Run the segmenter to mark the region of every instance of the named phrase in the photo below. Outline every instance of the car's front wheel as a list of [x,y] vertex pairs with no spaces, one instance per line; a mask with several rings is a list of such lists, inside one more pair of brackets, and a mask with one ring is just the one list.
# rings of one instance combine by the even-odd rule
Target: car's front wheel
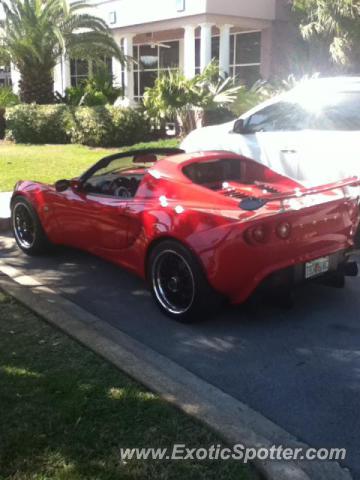
[[22,197],[18,197],[13,200],[11,211],[12,211],[11,215],[12,227],[15,239],[21,250],[30,255],[35,255],[43,253],[49,248],[50,244],[40,222],[39,218],[35,210],[29,201]]
[[162,311],[172,318],[184,323],[188,323],[200,320],[207,312],[214,311],[214,306],[218,304],[219,297],[211,288],[197,259],[190,251],[178,242],[170,240],[165,240],[153,248],[149,256],[147,272],[153,296]]

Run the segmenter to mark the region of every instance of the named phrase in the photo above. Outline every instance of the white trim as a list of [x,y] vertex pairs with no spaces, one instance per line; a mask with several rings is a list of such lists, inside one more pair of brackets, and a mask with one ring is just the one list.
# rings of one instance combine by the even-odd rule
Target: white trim
[[255,66],[259,66],[262,64],[260,63],[245,63],[243,64],[232,64],[229,66],[234,67],[240,67]]

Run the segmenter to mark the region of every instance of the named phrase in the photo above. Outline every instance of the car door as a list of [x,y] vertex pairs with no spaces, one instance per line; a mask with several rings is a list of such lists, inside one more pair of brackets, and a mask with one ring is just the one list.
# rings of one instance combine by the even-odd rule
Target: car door
[[[65,180],[65,188],[57,191],[56,186],[51,192],[48,204],[48,215],[52,220],[53,242],[88,250],[103,257],[119,259],[119,253],[127,248],[139,232],[141,215],[131,215],[129,209],[129,204],[133,203],[139,179],[149,163],[153,163],[165,156],[181,153],[181,150],[174,148],[159,148],[157,149],[144,149],[118,153],[110,155],[101,159],[78,178],[69,182]],[[129,235],[129,223],[132,227]]]
[[252,158],[280,173],[298,180],[303,180],[302,161],[302,149],[306,141],[308,122],[308,114],[299,106],[292,102],[283,101],[279,101],[261,109],[244,119],[244,128],[241,137],[240,143],[247,145],[242,147],[243,155],[247,154]]
[[129,221],[128,210],[128,200],[111,196],[98,194],[92,194],[90,193],[86,195],[87,199],[87,206],[89,210],[88,215],[89,215],[92,229],[90,236],[91,246],[90,250],[99,255],[106,257],[112,257],[127,246],[128,225]]
[[127,203],[126,199],[118,198],[108,195],[104,195],[93,193],[89,193],[81,189],[74,189],[72,187],[63,192],[53,192],[51,198],[48,203],[51,207],[52,216],[57,224],[54,228],[56,232],[56,241],[63,244],[77,248],[85,249],[103,255],[107,255],[110,253],[125,247],[127,234],[127,214],[126,216]]

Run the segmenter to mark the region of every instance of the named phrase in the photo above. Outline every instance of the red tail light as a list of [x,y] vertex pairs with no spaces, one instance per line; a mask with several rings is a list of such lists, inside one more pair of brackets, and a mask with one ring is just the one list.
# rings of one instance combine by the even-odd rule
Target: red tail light
[[265,243],[267,240],[267,236],[268,238],[267,231],[265,227],[265,226],[260,224],[247,230],[245,233],[245,238],[249,244]]
[[287,239],[290,237],[291,233],[291,224],[287,222],[282,222],[276,226],[276,233],[279,238],[283,239]]

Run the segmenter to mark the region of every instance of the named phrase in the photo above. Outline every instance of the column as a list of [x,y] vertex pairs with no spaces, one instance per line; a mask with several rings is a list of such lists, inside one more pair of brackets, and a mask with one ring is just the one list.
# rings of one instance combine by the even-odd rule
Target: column
[[219,26],[220,34],[219,57],[219,68],[220,74],[224,77],[229,76],[230,72],[230,33],[231,25],[227,24]]
[[[125,69],[124,74],[124,81],[125,95],[130,103],[134,102],[134,81],[133,62],[129,61],[129,62]],[[133,40],[134,34],[129,34],[124,37],[123,44],[123,48],[125,56],[132,57],[133,55]]]
[[21,77],[20,73],[12,63],[11,64],[11,75],[12,89],[15,94],[18,94],[19,92],[19,82]]
[[195,26],[189,25],[184,27],[184,46],[183,53],[184,75],[188,78],[193,78],[195,75]]
[[63,96],[67,87],[71,86],[70,65],[70,60],[69,60],[63,56],[59,60],[57,64],[54,69],[54,92],[58,92]]
[[63,78],[64,90],[69,87],[71,87],[71,70],[70,59],[68,56],[64,56],[63,59]]
[[203,23],[205,24],[201,24],[201,31],[200,54],[200,61],[201,73],[211,61],[211,46],[212,28],[212,24],[208,23]]
[[54,92],[58,92],[61,95],[65,94],[64,93],[63,83],[62,72],[62,60],[60,59],[59,58],[58,62],[54,68],[53,74],[54,84]]
[[[122,66],[120,62],[117,58],[113,57],[112,60],[112,67],[113,83],[115,87],[123,87],[122,82]],[[121,45],[121,37],[118,35],[114,35],[114,38],[116,42],[120,47]]]

